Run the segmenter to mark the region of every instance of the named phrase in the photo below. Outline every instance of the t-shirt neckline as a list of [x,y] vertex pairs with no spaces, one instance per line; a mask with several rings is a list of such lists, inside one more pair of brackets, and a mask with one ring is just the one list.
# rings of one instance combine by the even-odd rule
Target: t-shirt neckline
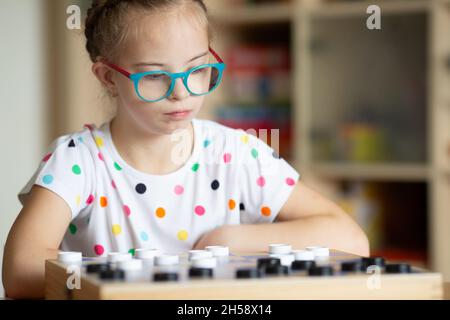
[[193,126],[194,136],[194,145],[191,154],[186,162],[180,167],[174,171],[169,173],[160,175],[147,173],[136,169],[125,161],[121,156],[116,148],[114,143],[112,139],[110,128],[111,120],[105,123],[105,127],[104,132],[106,139],[107,144],[113,156],[115,161],[119,164],[122,169],[130,173],[139,178],[148,180],[172,178],[181,174],[187,170],[194,164],[197,157],[199,147],[200,143],[200,128],[197,119],[193,118],[191,122]]

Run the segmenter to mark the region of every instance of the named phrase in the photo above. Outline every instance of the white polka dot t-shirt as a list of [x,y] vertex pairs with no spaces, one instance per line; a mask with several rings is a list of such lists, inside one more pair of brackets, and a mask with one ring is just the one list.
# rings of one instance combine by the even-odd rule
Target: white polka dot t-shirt
[[116,150],[110,134],[110,122],[105,122],[98,128],[94,125],[85,125],[82,131],[62,136],[53,141],[34,174],[18,195],[21,202],[34,184],[47,188],[66,201],[71,210],[72,220],[60,246],[61,250],[81,251],[85,256],[102,256],[110,252],[133,252],[137,248],[157,248],[168,253],[180,253],[189,250],[203,234],[217,227],[228,224],[272,222],[287,199],[299,177],[299,173],[260,139],[242,130],[233,129],[209,120],[193,119],[194,137],[194,147],[188,160],[177,170],[165,175],[153,175],[139,171],[127,164]]

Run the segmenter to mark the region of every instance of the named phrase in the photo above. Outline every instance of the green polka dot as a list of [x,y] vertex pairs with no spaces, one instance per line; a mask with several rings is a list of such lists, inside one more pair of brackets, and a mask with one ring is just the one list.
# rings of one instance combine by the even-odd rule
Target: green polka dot
[[257,150],[253,148],[251,151],[252,156],[256,159],[258,156],[258,151]]
[[199,163],[195,163],[192,167],[191,170],[195,172],[197,171],[199,167]]
[[77,232],[77,228],[76,225],[75,225],[71,223],[69,226],[69,230],[72,235],[73,235]]
[[135,249],[133,248],[128,251],[133,257],[135,254]]
[[117,169],[119,171],[123,170],[122,169],[117,162],[114,162],[114,166],[116,170]]
[[72,172],[77,175],[80,175],[81,173],[81,169],[78,165],[74,165],[72,168]]

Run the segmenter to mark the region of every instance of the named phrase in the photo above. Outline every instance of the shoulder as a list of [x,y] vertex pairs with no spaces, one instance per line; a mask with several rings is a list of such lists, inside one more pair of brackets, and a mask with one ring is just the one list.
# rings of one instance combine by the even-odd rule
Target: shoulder
[[56,156],[57,154],[59,157],[66,155],[69,157],[80,157],[87,161],[94,159],[95,155],[98,153],[97,144],[103,143],[102,139],[101,128],[99,128],[94,124],[85,124],[80,130],[71,132],[57,137],[50,144],[46,157]]

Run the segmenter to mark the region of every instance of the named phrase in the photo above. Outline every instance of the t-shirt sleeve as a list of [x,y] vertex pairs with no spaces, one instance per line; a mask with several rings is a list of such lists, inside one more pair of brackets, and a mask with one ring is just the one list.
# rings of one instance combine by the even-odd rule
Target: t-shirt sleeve
[[39,185],[55,193],[59,196],[67,203],[70,208],[73,219],[88,205],[93,201],[94,168],[92,156],[88,148],[77,134],[72,134],[60,137],[53,141],[34,174],[18,194],[18,198],[22,205],[23,205],[33,185]]
[[237,144],[241,146],[240,151],[240,159],[238,183],[241,189],[241,223],[256,223],[273,222],[284,204],[287,200],[293,189],[301,175],[287,162],[282,158],[267,144],[253,135],[243,132]]

